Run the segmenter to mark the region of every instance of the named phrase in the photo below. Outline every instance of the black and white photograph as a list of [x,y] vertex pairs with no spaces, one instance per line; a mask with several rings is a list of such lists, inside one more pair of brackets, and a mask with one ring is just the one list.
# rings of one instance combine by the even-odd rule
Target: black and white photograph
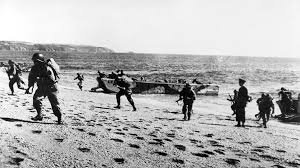
[[0,168],[293,168],[300,167],[300,0],[0,0]]

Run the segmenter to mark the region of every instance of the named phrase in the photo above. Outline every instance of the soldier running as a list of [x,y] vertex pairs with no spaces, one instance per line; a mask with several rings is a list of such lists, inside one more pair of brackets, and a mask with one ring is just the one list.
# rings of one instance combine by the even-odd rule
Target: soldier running
[[114,85],[115,85],[120,89],[118,93],[116,95],[117,102],[117,106],[114,107],[120,109],[120,101],[121,101],[120,99],[122,95],[125,95],[127,99],[132,106],[133,107],[133,111],[136,111],[136,108],[133,100],[131,96],[132,95],[132,91],[130,87],[130,83],[126,80],[127,77],[125,76],[121,76],[123,77],[116,77],[115,80]]
[[259,114],[263,120],[263,122],[264,128],[268,128],[267,127],[266,123],[269,121],[271,109],[272,109],[272,114],[274,114],[274,109],[275,111],[274,105],[272,101],[272,97],[268,94],[263,94],[262,97],[257,100],[257,101],[259,108],[259,112],[260,110]]
[[58,89],[57,85],[58,79],[57,72],[45,62],[44,57],[43,55],[39,53],[35,53],[32,57],[32,62],[33,60],[34,64],[29,74],[28,81],[28,87],[25,92],[26,94],[30,94],[29,90],[34,87],[35,82],[37,82],[37,89],[34,94],[33,97],[33,105],[37,112],[36,116],[31,119],[35,121],[40,121],[43,119],[42,114],[42,99],[48,96],[54,115],[58,118],[58,124],[62,124],[62,115],[60,107],[60,104],[57,97],[58,95]]
[[74,80],[78,79],[79,80],[77,84],[81,91],[82,91],[82,89],[83,85],[82,85],[84,78],[84,76],[79,73],[77,73],[77,77],[75,78],[74,79]]
[[20,89],[26,90],[25,89],[24,87],[25,83],[21,77],[22,74],[21,69],[18,64],[17,64],[11,60],[8,61],[9,66],[7,70],[6,71],[8,75],[9,79],[9,87],[11,91],[12,96],[14,93],[14,89],[13,85],[16,83],[17,83],[17,87]]
[[193,103],[196,98],[195,92],[191,89],[191,85],[188,83],[187,82],[185,86],[180,93],[179,100],[178,98],[177,102],[181,100],[183,100],[183,104],[182,111],[184,115],[183,121],[184,120],[190,120],[191,115],[192,111]]

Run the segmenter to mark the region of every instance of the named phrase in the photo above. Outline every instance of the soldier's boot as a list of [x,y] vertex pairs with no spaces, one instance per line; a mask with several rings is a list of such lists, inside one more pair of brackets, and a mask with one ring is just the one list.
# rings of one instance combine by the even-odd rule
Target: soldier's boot
[[32,120],[37,121],[42,121],[43,119],[42,115],[41,114],[41,109],[37,110],[37,115],[36,116],[31,118]]
[[187,120],[187,116],[185,112],[184,114],[184,116],[183,120]]
[[191,114],[191,112],[188,112],[187,117],[188,120],[190,120]]
[[58,120],[57,123],[59,124],[63,124],[62,120],[62,116],[60,115],[61,116],[57,116]]

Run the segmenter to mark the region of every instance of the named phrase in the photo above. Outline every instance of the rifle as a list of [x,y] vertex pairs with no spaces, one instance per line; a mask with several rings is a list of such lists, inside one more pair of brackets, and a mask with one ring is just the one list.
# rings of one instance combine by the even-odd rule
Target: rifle
[[227,100],[233,102],[234,100],[230,94],[227,95],[229,95],[229,99],[228,97]]
[[176,102],[179,106],[179,103],[178,102],[182,100],[182,98],[178,98],[180,99],[176,100]]

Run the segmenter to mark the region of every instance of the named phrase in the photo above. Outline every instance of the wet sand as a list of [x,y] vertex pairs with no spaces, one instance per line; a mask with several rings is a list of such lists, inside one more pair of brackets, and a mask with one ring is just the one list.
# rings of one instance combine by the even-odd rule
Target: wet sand
[[[64,125],[57,125],[48,100],[44,99],[44,120],[40,122],[33,122],[30,118],[36,115],[35,111],[32,106],[32,95],[25,95],[23,90],[16,89],[16,96],[8,95],[9,91],[7,77],[2,71],[0,77],[0,167],[131,167],[257,167],[300,167],[300,130],[299,125],[289,125],[287,130],[286,125],[273,120],[268,123],[268,129],[262,128],[260,123],[248,119],[245,128],[233,127],[236,123],[234,117],[226,113],[222,114],[219,110],[230,111],[230,108],[226,109],[219,108],[207,103],[201,108],[195,108],[191,121],[182,121],[181,106],[161,102],[146,96],[133,96],[138,110],[134,112],[124,96],[121,100],[122,109],[116,109],[112,108],[116,105],[115,94],[97,93],[68,88],[60,89],[60,99],[63,112]],[[194,103],[204,104],[205,98],[201,98]],[[256,110],[254,106],[248,106],[247,111]]]

